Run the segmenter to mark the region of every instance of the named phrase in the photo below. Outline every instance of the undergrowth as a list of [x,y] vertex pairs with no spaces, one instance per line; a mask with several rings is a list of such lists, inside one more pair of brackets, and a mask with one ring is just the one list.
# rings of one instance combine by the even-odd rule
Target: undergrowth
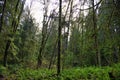
[[63,72],[62,70],[60,75],[59,78],[56,74],[56,70],[55,69],[51,70],[45,69],[37,69],[21,68],[16,66],[12,66],[8,68],[6,68],[2,66],[0,66],[0,74],[4,75],[4,77],[8,80],[120,80],[120,64],[116,64],[110,67],[109,66],[103,67],[88,67],[82,68],[76,67],[78,68],[64,69]]

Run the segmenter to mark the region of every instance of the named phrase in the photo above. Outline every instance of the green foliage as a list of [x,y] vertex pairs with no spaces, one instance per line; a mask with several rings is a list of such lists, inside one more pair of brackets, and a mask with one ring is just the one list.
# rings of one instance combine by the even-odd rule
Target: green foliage
[[[14,66],[9,67],[11,66],[8,67],[10,68],[6,69],[10,71],[6,72],[10,74],[7,74],[6,78],[8,79],[27,80],[58,80],[58,78],[61,80],[111,80],[109,73],[112,73],[113,77],[114,75],[114,80],[119,80],[120,78],[120,64],[115,64],[110,67],[108,66],[104,67],[100,67],[100,68],[92,66],[93,67],[88,67],[82,68],[78,67],[76,68],[64,69],[61,73],[59,77],[58,76],[57,78],[56,72],[55,70],[41,69],[36,69],[24,68],[20,68],[23,67],[19,65],[19,66],[17,65],[13,67]],[[5,69],[6,68],[0,67],[0,70],[4,71]]]
[[9,74],[9,70],[5,67],[1,65],[0,66],[0,75],[8,76]]
[[39,36],[37,35],[38,25],[36,24],[34,19],[31,15],[30,13],[29,15],[29,9],[27,6],[27,10],[23,13],[22,17],[23,15],[24,17],[22,20],[20,26],[19,24],[19,28],[17,32],[16,33],[14,42],[15,46],[13,48],[18,50],[16,51],[18,51],[16,55],[19,60],[20,62],[21,60],[21,64],[27,67],[27,66],[31,66],[32,67],[36,65],[37,56],[38,52],[38,42]]
[[[62,38],[61,55],[61,63],[63,71],[62,71],[60,76],[57,77],[55,69],[54,70],[42,69],[42,67],[47,67],[51,64],[52,67],[56,68],[56,59],[58,47],[57,42],[58,44],[58,34],[57,36],[58,28],[58,21],[57,14],[53,16],[53,18],[44,16],[46,18],[45,22],[46,24],[43,23],[44,28],[39,37],[38,33],[39,35],[38,29],[38,25],[36,24],[34,19],[31,14],[29,7],[27,7],[24,12],[20,23],[19,24],[18,18],[21,8],[21,1],[15,11],[16,4],[18,0],[14,1],[15,0],[8,0],[7,5],[5,11],[5,21],[3,21],[3,29],[1,33],[0,32],[0,74],[1,74],[5,75],[8,80],[60,80],[111,80],[109,73],[111,73],[113,77],[114,75],[114,80],[119,80],[120,78],[120,64],[113,64],[120,62],[120,9],[116,7],[112,0],[108,0],[102,1],[102,2],[96,11],[97,11],[96,15],[97,21],[92,20],[93,18],[93,12],[91,8],[86,16],[84,16],[84,11],[77,14],[81,14],[75,19],[69,21],[65,23],[70,25],[64,26],[62,23],[62,33],[61,40]],[[6,44],[9,39],[11,43],[8,52],[7,61],[9,66],[5,68],[5,67],[1,66],[1,64],[3,61],[4,55],[6,48]],[[40,47],[43,47],[41,55],[42,55],[42,65],[41,69],[36,69],[37,59]],[[94,67],[94,65],[97,65],[97,58],[100,57],[101,65],[101,67]],[[69,33],[66,33],[68,26],[70,30]],[[42,45],[40,46],[39,46],[42,41],[42,39],[44,40]],[[94,22],[98,25],[94,28]],[[65,20],[67,20],[69,14],[67,13],[68,15],[67,15]],[[17,31],[13,31],[16,26]],[[66,42],[67,40],[67,36],[68,38],[68,42]],[[100,55],[96,54],[100,52]],[[108,66],[104,67],[102,67],[106,65]],[[93,66],[91,67],[86,67],[88,66]],[[65,69],[67,68],[72,68],[70,69]],[[63,29],[66,29],[65,32]],[[71,15],[71,19],[73,19]],[[46,21],[48,20],[49,22]],[[42,38],[44,37],[45,39]]]
[[73,64],[73,62],[74,56],[72,52],[66,51],[65,54],[68,55],[64,57],[65,61],[64,62],[64,66],[69,67],[71,67],[69,66]]
[[[108,71],[107,71],[103,69],[92,67],[88,67],[90,68],[82,68],[74,69],[66,70],[63,75],[63,76],[65,79],[74,80],[72,79],[77,80],[81,79],[90,80],[94,80],[92,79],[99,80],[109,80],[109,78]],[[66,75],[67,75],[67,76],[66,77]]]

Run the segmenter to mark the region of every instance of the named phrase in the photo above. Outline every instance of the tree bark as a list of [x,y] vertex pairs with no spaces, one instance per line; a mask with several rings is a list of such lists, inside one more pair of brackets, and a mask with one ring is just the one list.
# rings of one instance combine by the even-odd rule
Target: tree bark
[[0,26],[0,33],[2,30],[3,23],[4,17],[4,16],[6,5],[6,0],[4,0],[4,3],[2,9],[2,13]]
[[101,66],[101,56],[99,50],[98,52],[98,47],[97,34],[97,26],[96,19],[97,21],[96,16],[96,11],[94,7],[94,0],[92,0],[92,5],[93,9],[92,7],[93,13],[93,21],[94,33],[94,45],[95,53],[97,58],[96,59],[97,62],[96,65]]
[[[48,40],[47,33],[47,26],[50,19],[50,17],[47,22],[47,14],[48,8],[48,4],[47,7],[44,7],[45,13],[44,11],[43,21],[42,34],[42,39],[39,52],[38,57],[37,68],[39,68],[42,64],[42,54],[44,50],[46,44],[47,38]],[[44,6],[47,6],[45,5],[50,1],[48,0],[47,1],[47,2],[44,0]]]
[[57,75],[60,75],[61,65],[60,66],[61,58],[61,28],[62,24],[61,26],[61,20],[62,8],[62,0],[59,0],[59,21],[58,34],[58,56],[57,60],[58,58],[57,63]]
[[55,57],[55,51],[57,50],[55,50],[57,46],[58,40],[59,39],[57,39],[54,46],[53,50],[52,54],[53,53],[51,56],[49,65],[48,69],[52,69],[51,68],[53,62],[53,58]]
[[3,64],[6,68],[7,64],[7,58],[9,47],[11,43],[11,41],[9,39],[6,44],[5,52],[4,53],[4,57]]

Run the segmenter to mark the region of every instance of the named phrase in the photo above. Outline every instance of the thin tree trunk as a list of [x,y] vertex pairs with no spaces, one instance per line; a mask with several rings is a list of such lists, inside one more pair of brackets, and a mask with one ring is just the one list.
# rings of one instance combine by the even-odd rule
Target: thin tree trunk
[[9,39],[6,44],[6,46],[4,54],[4,60],[3,64],[6,68],[7,64],[7,60],[8,50],[11,43],[11,41]]
[[72,15],[73,13],[72,14],[73,10],[72,12],[73,4],[73,0],[71,0],[70,11],[69,20],[69,24],[67,32],[67,37],[66,41],[67,39],[66,44],[66,49],[68,49],[68,39],[70,27]]
[[2,30],[3,23],[4,17],[4,16],[6,5],[6,0],[4,0],[4,3],[2,9],[2,13],[0,26],[0,33]]
[[42,53],[45,45],[44,42],[44,38],[43,36],[42,40],[39,52],[38,59],[37,68],[39,68],[42,64]]
[[51,69],[51,64],[52,66],[53,59],[55,56],[55,51],[57,50],[55,50],[57,46],[58,38],[55,43],[54,48],[52,53],[53,53],[51,56],[51,57],[48,69]]
[[94,31],[94,42],[95,40],[94,45],[95,53],[97,57],[96,61],[97,61],[96,65],[97,63],[100,67],[101,65],[101,56],[99,50],[98,52],[98,47],[97,34],[97,29],[96,16],[96,11],[94,7],[94,0],[92,0],[93,13],[93,19]]
[[[46,23],[47,17],[46,19],[47,15],[47,13],[48,5],[47,7],[44,7],[45,13],[44,11],[43,21],[42,34],[42,39],[39,52],[38,57],[37,68],[39,68],[42,64],[42,54],[44,50],[46,43],[47,39],[46,38],[47,34],[46,36],[47,32],[47,24],[49,21],[49,19]],[[44,6],[47,6],[45,5],[49,2],[47,0],[47,2],[44,0]]]
[[43,21],[42,34],[42,39],[39,52],[38,56],[38,60],[37,67],[38,69],[42,64],[42,56],[43,50],[45,46],[45,40],[46,36],[45,27],[46,27],[45,22],[45,15]]
[[[45,21],[45,16],[43,20],[44,23],[43,23],[43,28],[42,28],[42,41],[41,41],[41,46],[40,46],[39,54],[38,54],[38,63],[37,63],[37,68],[39,68],[42,65],[42,56],[44,55],[42,54],[44,52],[44,48],[45,48],[46,43],[50,35],[50,32],[52,32],[50,31],[49,33],[47,33],[47,26],[50,19],[50,17],[46,23],[44,21]],[[52,29],[51,30],[52,30]]]
[[57,75],[60,75],[61,67],[60,62],[61,64],[61,28],[62,24],[61,26],[61,20],[62,8],[62,0],[59,0],[59,21],[58,34],[58,54],[57,67]]
[[[64,54],[64,56],[66,56],[65,51],[69,50],[68,49],[68,43],[69,35],[70,27],[72,16],[72,12],[73,4],[73,0],[70,0],[68,4],[68,5],[65,16],[66,17],[69,6],[70,6],[70,10],[69,21],[68,19],[69,22],[67,26],[67,32],[64,31],[65,35],[64,34],[64,39],[65,43],[63,52]],[[62,69],[64,69],[64,65],[65,59],[63,59],[63,62]]]

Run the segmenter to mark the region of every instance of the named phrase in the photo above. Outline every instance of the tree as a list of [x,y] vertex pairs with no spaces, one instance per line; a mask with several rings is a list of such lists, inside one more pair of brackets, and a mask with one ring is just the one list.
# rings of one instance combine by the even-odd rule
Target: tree
[[49,23],[50,17],[47,22],[47,16],[48,6],[49,0],[45,1],[47,0],[44,0],[44,7],[45,5],[44,9],[44,13],[43,16],[44,14],[43,19],[42,33],[42,38],[40,47],[38,57],[37,67],[39,68],[42,64],[42,59],[44,51],[45,46],[48,38],[47,33],[48,21]]
[[60,75],[60,70],[61,66],[60,68],[61,64],[60,66],[61,63],[60,62],[61,58],[60,60],[61,56],[61,29],[62,25],[61,24],[61,20],[62,8],[62,0],[59,0],[59,22],[58,35],[58,56],[57,69],[57,75]]
[[[12,13],[10,14],[13,15],[14,14],[15,16],[11,16],[9,19],[10,20],[11,18],[12,17],[12,21],[11,21],[8,22],[11,22],[11,27],[12,25],[11,30],[11,34],[10,32],[8,36],[9,38],[6,43],[5,51],[4,52],[3,65],[6,66],[7,64],[8,48],[9,49],[11,43],[11,39],[12,39],[17,29],[19,22],[20,18],[24,5],[25,2],[23,1],[18,0],[14,6],[11,7],[14,7],[14,13]],[[12,5],[12,4],[13,3],[9,4]],[[17,6],[21,5],[20,6],[20,7]],[[17,16],[17,20],[16,18]],[[9,23],[9,25],[10,25],[10,24]]]
[[117,7],[116,9],[115,3],[117,3],[111,0],[107,1],[109,0],[104,0],[106,1],[103,1],[99,9],[99,15],[98,19],[99,17],[98,25],[100,26],[99,35],[99,41],[100,39],[99,43],[100,47],[100,52],[105,55],[101,55],[102,57],[102,62],[105,62],[101,64],[104,65],[106,64],[109,65],[115,62],[118,62],[119,60],[119,53],[118,55],[119,49],[116,47],[120,44],[117,44],[120,42],[118,42],[119,40],[117,36],[119,35],[119,27],[118,29],[119,24],[119,20],[118,16],[119,14],[118,10],[119,11]]
[[98,46],[97,35],[97,24],[96,19],[97,21],[96,15],[96,11],[94,7],[94,0],[92,0],[92,4],[93,10],[92,8],[93,12],[93,23],[94,29],[93,27],[94,31],[94,46],[95,52],[97,59],[96,58],[97,64],[97,65],[101,66],[101,56],[98,50]]
[[21,26],[20,24],[19,29],[18,33],[19,31],[18,40],[17,38],[18,42],[20,37],[20,43],[16,43],[16,44],[19,48],[19,52],[18,56],[19,58],[22,62],[27,64],[31,64],[31,63],[36,61],[36,59],[38,52],[38,39],[37,32],[38,34],[37,30],[38,32],[38,26],[35,22],[35,21],[30,12],[30,8],[27,6],[25,9],[25,13],[24,11],[22,16],[23,16],[22,22],[21,20]]

